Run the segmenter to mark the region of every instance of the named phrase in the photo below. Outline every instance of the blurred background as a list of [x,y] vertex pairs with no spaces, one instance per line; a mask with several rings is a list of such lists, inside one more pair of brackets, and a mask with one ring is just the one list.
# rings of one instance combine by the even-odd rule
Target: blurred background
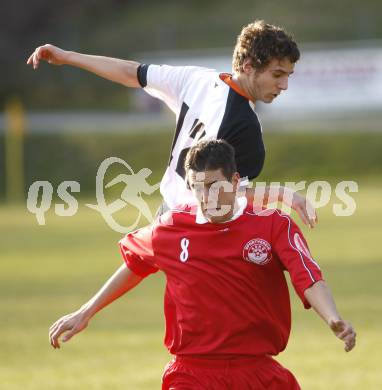
[[[105,158],[113,156],[125,159],[135,172],[147,166],[152,172],[147,180],[151,185],[159,182],[167,164],[175,121],[171,112],[159,102],[139,90],[131,90],[80,70],[64,66],[57,67],[42,63],[36,72],[25,61],[38,45],[51,43],[65,49],[145,62],[204,66],[230,72],[233,46],[242,27],[257,18],[285,27],[299,43],[302,55],[288,88],[272,105],[258,105],[256,109],[262,122],[267,153],[265,167],[257,181],[328,181],[334,189],[341,180],[357,181],[359,191],[350,195],[356,200],[357,211],[349,217],[335,217],[332,208],[339,200],[333,190],[329,204],[318,210],[319,224],[312,232],[302,227],[314,255],[321,265],[343,316],[353,322],[358,334],[358,347],[346,356],[340,344],[313,313],[304,311],[292,292],[294,321],[290,344],[279,360],[294,372],[304,389],[382,389],[380,324],[382,319],[380,227],[382,186],[382,3],[378,1],[267,1],[134,1],[24,1],[0,2],[0,301],[0,387],[6,389],[159,389],[162,370],[169,358],[162,344],[163,326],[162,301],[164,281],[160,275],[152,276],[134,291],[96,317],[87,331],[74,339],[60,351],[51,350],[47,338],[47,329],[59,316],[76,309],[92,295],[121,262],[117,245],[121,234],[110,229],[100,214],[86,207],[85,203],[95,203],[95,179],[98,167]],[[27,210],[26,200],[29,187],[37,180],[51,182],[53,195],[43,226],[38,225],[35,215]],[[71,217],[57,217],[55,206],[63,202],[57,195],[57,187],[64,181],[78,181],[81,191],[75,194],[79,210]],[[127,207],[114,217],[126,227],[137,218],[136,209]],[[162,201],[158,192],[145,198],[154,213]],[[107,196],[118,199],[123,187],[117,185]],[[141,217],[140,225],[148,223]]]

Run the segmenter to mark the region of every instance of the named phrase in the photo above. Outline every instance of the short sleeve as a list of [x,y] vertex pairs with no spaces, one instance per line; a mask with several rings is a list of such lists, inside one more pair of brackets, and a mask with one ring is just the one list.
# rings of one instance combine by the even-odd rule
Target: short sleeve
[[158,65],[151,64],[147,65],[144,64],[139,67],[137,76],[141,85],[148,94],[163,101],[174,113],[178,114],[186,92],[187,86],[193,82],[191,80],[194,73],[198,71],[201,68],[190,66],[180,66]]
[[120,250],[123,258],[128,268],[133,272],[141,277],[145,277],[158,271],[158,267],[155,266],[154,259],[154,255],[152,247],[152,226],[148,226],[128,234],[119,241]]
[[303,303],[306,309],[310,308],[310,303],[305,299],[304,291],[318,281],[322,279],[322,274],[319,266],[315,260],[311,256],[306,240],[298,227],[290,217],[277,210],[274,214],[272,233],[273,237],[273,249],[279,259],[290,275],[292,283],[299,297]]

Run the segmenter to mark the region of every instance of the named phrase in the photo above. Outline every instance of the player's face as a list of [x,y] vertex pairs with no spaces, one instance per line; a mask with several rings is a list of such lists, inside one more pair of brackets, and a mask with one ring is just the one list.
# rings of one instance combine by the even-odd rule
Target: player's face
[[252,67],[245,70],[248,91],[250,96],[253,97],[253,101],[257,101],[259,100],[265,103],[270,103],[283,91],[287,90],[288,86],[288,79],[293,72],[295,64],[291,63],[288,58],[281,59],[283,60],[274,59],[268,64],[266,68],[260,71],[253,68]]
[[200,209],[207,220],[212,223],[220,223],[225,222],[232,218],[236,199],[236,192],[240,177],[236,172],[230,180],[226,178],[220,169],[217,170],[211,170],[200,172],[196,172],[192,170],[188,170],[188,182],[193,193],[198,202]]

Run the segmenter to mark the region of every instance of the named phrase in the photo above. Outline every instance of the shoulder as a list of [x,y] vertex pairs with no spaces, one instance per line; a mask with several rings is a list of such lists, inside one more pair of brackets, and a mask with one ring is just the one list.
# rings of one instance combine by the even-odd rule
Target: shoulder
[[257,115],[251,106],[251,103],[245,98],[232,89],[229,89],[224,116],[219,132],[222,137],[227,136],[233,138],[238,136],[242,138],[244,132],[246,137],[257,139],[262,133],[261,124]]
[[209,76],[213,76],[217,72],[212,69],[196,66],[189,66],[169,65],[165,64],[159,65],[151,64],[146,66],[146,71],[149,75],[161,73],[162,74],[172,74],[177,75],[181,74],[190,75],[194,74],[195,75],[208,77]]
[[214,70],[196,66],[185,66],[159,65],[152,64],[142,67],[142,72],[138,72],[138,77],[143,87],[151,87],[153,88],[166,87],[170,89],[193,86],[202,85],[206,83],[211,83],[216,73]]
[[281,210],[277,209],[273,209],[274,211],[272,214],[272,230],[277,238],[279,235],[286,234],[289,238],[293,231],[300,231],[299,227],[291,217],[291,216]]
[[187,204],[180,204],[167,211],[162,215],[158,218],[157,225],[162,227],[169,226],[175,226],[179,225],[192,223],[195,219],[196,209],[197,205]]
[[274,223],[279,224],[295,225],[295,223],[293,219],[286,213],[279,209],[274,209],[273,216]]
[[272,208],[258,207],[254,205],[250,200],[244,212],[247,216],[252,217],[257,219],[259,223],[263,223],[270,224],[274,227],[278,227],[282,226],[284,227],[288,227],[288,225],[296,225],[292,218],[281,210],[276,208]]

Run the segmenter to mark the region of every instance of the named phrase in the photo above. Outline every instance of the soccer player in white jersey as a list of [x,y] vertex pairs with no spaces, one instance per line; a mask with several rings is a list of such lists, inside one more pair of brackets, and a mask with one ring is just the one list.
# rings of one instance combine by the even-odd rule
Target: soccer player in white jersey
[[320,268],[311,255],[302,233],[290,217],[277,210],[255,210],[246,198],[237,194],[240,177],[236,169],[233,147],[223,140],[202,140],[192,147],[187,155],[185,168],[189,185],[194,195],[193,203],[182,205],[166,212],[151,225],[128,234],[119,242],[124,263],[98,293],[78,310],[57,320],[50,329],[50,343],[55,348],[60,348],[60,337],[67,341],[86,327],[92,317],[101,309],[134,287],[145,278],[160,271],[167,275],[164,304],[166,331],[164,343],[174,358],[167,366],[162,381],[162,390],[299,390],[300,386],[292,373],[271,358],[286,349],[291,327],[290,299],[285,274],[289,273],[293,285],[305,308],[312,307],[324,320],[333,333],[344,342],[346,351],[352,350],[356,342],[356,334],[351,324],[340,317],[331,293],[323,279]]
[[[233,74],[219,73],[210,69],[188,66],[177,67],[165,65],[141,64],[137,62],[99,56],[87,55],[71,51],[66,51],[49,44],[38,47],[26,61],[36,69],[42,60],[55,65],[70,65],[84,69],[112,81],[134,88],[142,88],[151,95],[164,101],[176,116],[176,128],[168,166],[161,183],[161,190],[165,203],[170,207],[186,202],[192,198],[191,192],[187,189],[185,181],[184,160],[188,150],[200,139],[224,139],[234,147],[236,162],[243,184],[259,175],[263,166],[265,155],[261,126],[254,108],[258,100],[269,104],[283,91],[288,88],[288,78],[293,73],[295,64],[301,55],[294,39],[281,28],[268,24],[263,21],[256,21],[243,28],[237,40],[233,55]],[[282,187],[276,193],[270,192],[268,186],[265,197],[275,194],[276,199],[268,200],[284,200],[289,199],[291,207],[296,210],[305,224],[313,227],[317,220],[316,215],[305,198]],[[253,196],[253,191],[248,191],[248,197]]]

